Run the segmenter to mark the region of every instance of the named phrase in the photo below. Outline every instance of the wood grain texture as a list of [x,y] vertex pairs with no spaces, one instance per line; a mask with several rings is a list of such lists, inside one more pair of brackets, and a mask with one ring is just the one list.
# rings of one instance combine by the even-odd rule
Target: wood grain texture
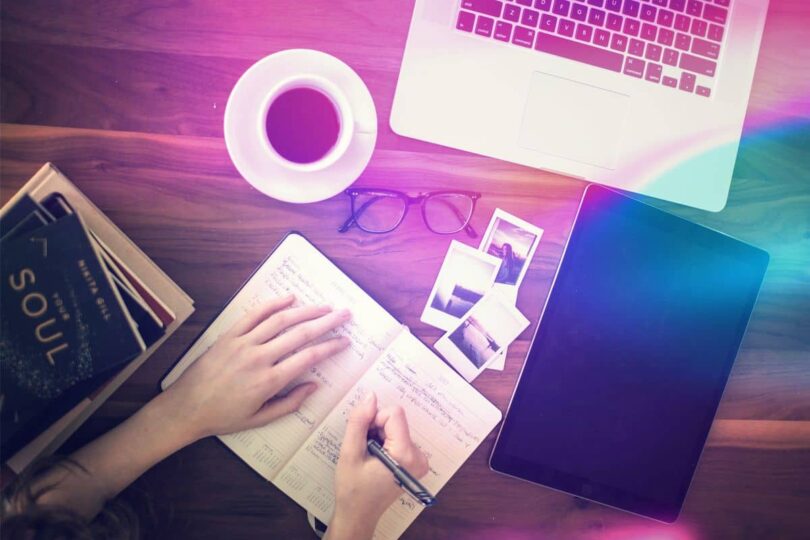
[[[230,88],[246,67],[268,53],[292,47],[317,48],[341,57],[360,73],[371,89],[380,118],[378,148],[359,185],[384,185],[407,190],[464,187],[485,193],[473,223],[482,232],[494,208],[501,207],[542,226],[546,232],[521,292],[519,306],[534,323],[511,349],[504,373],[487,372],[474,385],[499,407],[505,410],[585,186],[582,182],[395,136],[387,125],[412,3],[391,1],[127,0],[116,2],[53,0],[5,0],[2,4],[0,66],[0,200],[5,201],[46,161],[53,161],[197,302],[197,313],[68,443],[66,452],[121,421],[157,392],[158,381],[200,330],[291,226],[303,232],[422,339],[431,344],[440,334],[417,320],[450,240],[429,234],[414,213],[396,233],[379,237],[335,233],[348,207],[342,198],[305,206],[286,205],[263,197],[240,178],[230,162],[222,138],[222,115]],[[486,468],[494,433],[441,493],[442,504],[421,516],[404,537],[412,539],[649,538],[698,539],[731,538],[805,538],[810,527],[810,277],[810,80],[810,5],[800,0],[772,0],[729,205],[714,215],[654,201],[657,205],[765,248],[773,256],[766,281],[679,522],[668,527],[492,473]],[[311,538],[302,510],[213,439],[186,448],[153,469],[124,494],[133,501],[144,491],[153,503],[150,538]]]

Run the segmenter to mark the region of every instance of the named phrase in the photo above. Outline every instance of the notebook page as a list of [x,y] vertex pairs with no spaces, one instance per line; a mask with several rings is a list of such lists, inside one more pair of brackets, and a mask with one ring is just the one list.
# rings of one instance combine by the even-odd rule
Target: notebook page
[[290,234],[200,337],[162,382],[164,389],[174,382],[187,367],[212,346],[220,335],[229,329],[251,308],[269,299],[291,293],[296,294],[296,304],[328,304],[337,308],[348,307],[352,313],[352,319],[335,333],[351,338],[351,347],[314,367],[293,384],[311,381],[318,382],[319,389],[306,400],[299,411],[260,428],[220,437],[227,446],[265,478],[270,480],[369,367],[403,327],[397,321],[304,238],[299,235]]
[[[279,488],[323,522],[329,523],[334,510],[334,473],[349,413],[369,391],[375,391],[380,407],[399,403],[405,410],[413,440],[429,458],[430,471],[421,481],[435,495],[469,457],[501,419],[501,412],[465,381],[408,331],[403,331],[342,400],[280,472],[274,482]],[[402,497],[382,516],[373,538],[380,540],[396,540],[421,512],[422,507],[403,492]]]

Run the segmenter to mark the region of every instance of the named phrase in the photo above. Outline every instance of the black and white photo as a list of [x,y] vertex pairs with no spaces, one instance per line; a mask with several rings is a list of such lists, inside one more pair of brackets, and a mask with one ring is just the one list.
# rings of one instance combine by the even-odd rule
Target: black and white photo
[[492,287],[501,262],[498,258],[456,241],[452,241],[435,283],[422,314],[421,321],[446,331],[455,326],[460,318],[464,316]]
[[471,381],[493,361],[508,345],[514,341],[530,323],[503,295],[499,290],[493,289],[480,300],[455,327],[450,330],[437,341],[435,348],[466,380]]

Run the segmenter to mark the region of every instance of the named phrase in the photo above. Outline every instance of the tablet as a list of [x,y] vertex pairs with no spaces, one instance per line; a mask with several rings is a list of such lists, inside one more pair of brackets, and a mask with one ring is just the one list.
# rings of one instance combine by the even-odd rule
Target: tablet
[[493,470],[668,523],[677,519],[759,291],[769,259],[767,253],[725,235],[674,216],[595,184],[587,188],[490,460]]

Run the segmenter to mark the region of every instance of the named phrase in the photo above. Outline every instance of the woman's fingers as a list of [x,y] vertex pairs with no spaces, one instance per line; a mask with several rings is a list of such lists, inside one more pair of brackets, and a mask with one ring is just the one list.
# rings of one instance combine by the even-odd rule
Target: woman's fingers
[[395,447],[406,447],[412,445],[408,423],[403,409],[398,406],[393,407],[385,407],[378,412],[375,421],[375,427],[383,433],[386,443]]
[[250,428],[260,427],[266,425],[276,419],[298,410],[302,404],[317,388],[316,383],[305,383],[295,387],[283,397],[277,397],[265,403],[259,411],[252,418],[250,424]]
[[266,342],[274,338],[289,328],[306,321],[312,320],[325,315],[331,312],[330,306],[319,306],[307,305],[309,306],[295,307],[275,312],[252,329],[246,336],[251,342],[258,345]]
[[340,310],[331,312],[312,320],[302,322],[290,328],[284,333],[260,347],[264,355],[276,362],[294,351],[298,350],[342,325],[350,319],[350,313],[346,310]]
[[315,365],[333,356],[348,347],[350,343],[349,339],[344,337],[338,337],[316,344],[304,348],[284,360],[273,367],[276,373],[275,382],[278,384],[286,385],[307,371]]
[[287,296],[272,299],[256,307],[249,311],[237,322],[228,331],[225,335],[227,337],[238,337],[246,334],[263,321],[278,311],[288,307],[293,304],[295,300],[295,296],[291,294]]
[[377,413],[377,401],[374,393],[370,392],[351,412],[348,419],[345,433],[340,453],[341,458],[351,460],[357,462],[361,462],[368,454],[367,450],[368,432],[373,422]]

